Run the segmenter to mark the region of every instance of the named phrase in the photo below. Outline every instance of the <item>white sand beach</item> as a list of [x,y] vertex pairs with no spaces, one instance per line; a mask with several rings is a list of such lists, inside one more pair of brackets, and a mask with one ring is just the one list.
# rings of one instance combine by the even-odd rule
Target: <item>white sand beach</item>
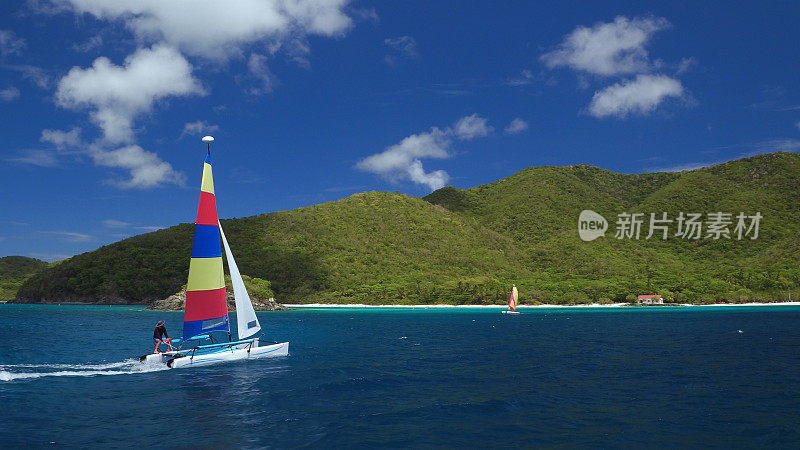
[[[397,305],[395,304],[369,305],[365,304],[331,304],[311,303],[309,304],[285,304],[283,305],[292,308],[392,308],[476,308],[503,309],[508,307],[508,304],[486,305],[472,305],[468,304],[462,305],[440,304]],[[571,305],[551,305],[547,304],[539,305],[518,305],[516,309],[566,307],[572,308],[589,307],[613,307],[626,306],[625,302],[615,304],[601,304]]]
[[[487,308],[502,309],[507,308],[507,304],[489,305],[468,305],[433,304],[403,305],[390,304],[378,305],[356,304],[332,304],[311,303],[307,304],[283,304],[290,308],[418,308]],[[593,304],[569,305],[548,304],[534,305],[518,305],[516,309],[555,308],[617,308],[631,305],[627,303],[599,304],[595,303]],[[800,302],[781,302],[777,303],[752,303],[730,304],[731,303],[701,305],[685,304],[673,305],[677,306],[716,307],[766,306],[799,306]],[[656,307],[673,306],[671,305],[660,305],[656,306],[641,306],[644,307]]]
[[684,305],[687,306],[713,307],[730,307],[753,306],[796,306],[800,305],[800,302],[796,302],[787,302],[765,303],[753,303],[721,304],[699,305]]

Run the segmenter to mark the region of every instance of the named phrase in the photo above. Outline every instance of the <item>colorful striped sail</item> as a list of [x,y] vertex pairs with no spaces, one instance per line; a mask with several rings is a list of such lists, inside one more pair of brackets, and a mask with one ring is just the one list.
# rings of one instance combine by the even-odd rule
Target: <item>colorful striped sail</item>
[[517,303],[518,292],[516,287],[517,286],[513,285],[511,295],[509,302],[509,309],[510,311],[514,311],[516,309]]
[[205,159],[189,270],[183,332],[184,339],[214,331],[229,331],[229,324],[224,279],[220,237],[215,200],[210,152]]

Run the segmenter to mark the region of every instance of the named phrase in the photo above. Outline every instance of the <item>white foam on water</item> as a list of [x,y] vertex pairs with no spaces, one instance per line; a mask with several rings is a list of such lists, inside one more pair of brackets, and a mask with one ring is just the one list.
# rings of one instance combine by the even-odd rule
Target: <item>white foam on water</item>
[[118,362],[101,364],[18,364],[8,365],[0,364],[0,369],[28,368],[65,369],[80,369],[91,370],[89,369],[104,370],[122,367],[129,365],[131,361],[127,360]]
[[[22,364],[0,365],[0,381],[9,381],[47,377],[61,377],[65,376],[80,377],[110,375],[123,375],[168,370],[167,366],[163,364],[154,364],[140,363],[138,359],[130,359],[119,362],[98,364]],[[36,371],[30,369],[41,369]]]

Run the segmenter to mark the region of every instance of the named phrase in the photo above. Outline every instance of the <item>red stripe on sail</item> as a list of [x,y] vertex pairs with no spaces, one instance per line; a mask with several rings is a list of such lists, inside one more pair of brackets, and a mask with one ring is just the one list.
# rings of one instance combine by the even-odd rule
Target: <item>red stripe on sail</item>
[[217,213],[214,194],[202,191],[201,190],[196,220],[196,224],[201,225],[211,225],[218,226],[217,217]]
[[186,304],[184,318],[184,322],[190,321],[203,320],[220,317],[227,314],[227,305],[225,287],[219,289],[200,291],[187,291]]

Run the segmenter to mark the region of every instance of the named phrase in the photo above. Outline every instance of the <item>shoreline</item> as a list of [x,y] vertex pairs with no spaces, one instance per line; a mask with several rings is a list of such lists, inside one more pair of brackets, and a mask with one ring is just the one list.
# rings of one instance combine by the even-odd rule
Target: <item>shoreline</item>
[[[685,307],[730,307],[753,306],[800,306],[800,302],[778,302],[773,303],[703,304],[705,305],[683,304],[647,305],[638,306],[627,303],[597,304],[564,305],[556,304],[526,305],[518,305],[516,309],[557,308],[618,308],[663,307],[672,307],[676,306]],[[439,304],[399,305],[391,304],[374,305],[360,304],[336,304],[310,303],[308,304],[284,304],[284,306],[291,308],[379,308],[471,308],[502,309],[507,308],[507,304],[487,305],[473,305],[467,304],[461,305]]]
[[[778,306],[800,306],[800,300],[790,302],[759,302],[712,304],[675,304],[653,305],[632,305],[628,303],[598,304],[600,303],[571,305],[555,304],[525,305],[518,305],[516,309],[523,310],[528,309],[551,308],[579,309],[584,308],[651,308],[690,307],[712,308],[719,307],[755,307]],[[377,308],[414,309],[470,308],[477,309],[507,309],[507,304],[484,305],[466,304],[455,305],[447,304],[417,304],[411,305],[381,304],[377,305],[363,304],[310,303],[309,303],[304,304],[282,304],[289,309],[317,308],[328,308],[332,309],[339,308]],[[141,304],[97,303],[80,302],[38,303],[10,303],[6,301],[0,301],[0,304],[19,305],[75,306],[102,306],[139,308],[143,311],[183,311],[181,310],[168,310],[152,309],[150,304]],[[257,312],[269,312],[266,310],[257,310]]]
[[701,307],[718,306],[783,306],[781,305],[790,306],[796,306],[800,305],[800,302],[794,301],[790,302],[783,302],[761,303],[746,303],[724,304],[714,304],[692,305],[680,305],[683,306],[697,306]]

